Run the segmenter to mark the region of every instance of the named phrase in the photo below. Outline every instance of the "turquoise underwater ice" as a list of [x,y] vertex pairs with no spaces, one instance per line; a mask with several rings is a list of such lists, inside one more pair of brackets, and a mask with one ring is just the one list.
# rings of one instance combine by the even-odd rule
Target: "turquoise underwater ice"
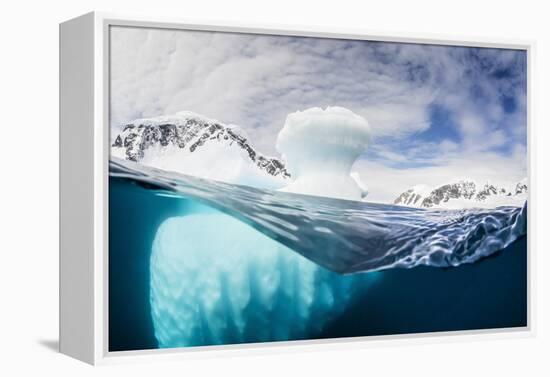
[[321,267],[266,236],[252,227],[226,214],[206,208],[184,216],[171,217],[161,224],[154,239],[151,260],[151,305],[155,335],[161,347],[173,347],[251,342],[259,342],[310,338],[320,334],[326,324],[345,310],[346,306],[353,300],[355,293],[368,288],[369,283],[376,279],[376,273],[366,274],[341,275]]

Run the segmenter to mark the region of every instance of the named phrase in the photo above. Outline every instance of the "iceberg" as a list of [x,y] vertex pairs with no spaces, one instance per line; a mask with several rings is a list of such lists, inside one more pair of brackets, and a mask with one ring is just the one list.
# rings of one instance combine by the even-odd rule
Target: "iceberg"
[[339,107],[328,107],[324,110],[317,107],[289,114],[277,138],[276,148],[282,154],[285,164],[291,175],[292,181],[280,190],[295,193],[360,201],[364,196],[366,191],[363,185],[358,183],[358,175],[351,176],[352,165],[367,148],[371,138],[371,129],[369,123],[362,117],[345,108]]
[[155,334],[160,347],[174,347],[301,339],[319,336],[326,324],[343,312],[356,294],[368,286],[367,282],[375,278],[377,274],[364,274],[342,275],[325,269],[296,253],[248,225],[231,216],[205,206],[185,216],[172,217],[164,221],[159,228],[154,239],[150,264],[151,292],[150,300]]

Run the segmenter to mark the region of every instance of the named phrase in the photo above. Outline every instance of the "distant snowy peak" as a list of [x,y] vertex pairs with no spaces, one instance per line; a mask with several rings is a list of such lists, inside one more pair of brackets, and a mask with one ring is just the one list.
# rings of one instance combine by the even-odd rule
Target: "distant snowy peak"
[[509,193],[505,188],[496,186],[492,184],[488,183],[486,183],[482,188],[482,189],[477,192],[475,199],[479,201],[482,201],[492,196],[499,195],[506,195]]
[[[255,150],[248,140],[245,133],[237,126],[224,124],[220,122],[195,113],[184,111],[174,115],[136,120],[124,126],[122,131],[114,140],[111,147],[111,152],[114,156],[164,169],[177,171],[187,174],[199,175],[213,179],[237,183],[239,176],[245,173],[254,175],[260,171],[260,179],[262,174],[284,181],[291,177],[281,160],[265,156]],[[197,173],[197,169],[203,170]]]
[[433,190],[427,197],[423,199],[421,206],[428,208],[441,205],[443,203],[447,202],[452,199],[464,199],[469,200],[473,199],[476,192],[476,185],[473,181],[463,180],[456,183],[448,184],[444,185]]
[[398,204],[408,206],[421,206],[423,198],[427,196],[432,191],[429,187],[425,185],[416,185],[401,194],[395,199],[394,204]]
[[488,182],[481,187],[477,187],[476,183],[470,180],[461,180],[457,182],[443,185],[436,188],[432,189],[425,185],[420,185],[414,186],[401,194],[394,200],[394,204],[406,206],[426,208],[454,208],[477,207],[490,207],[502,205],[514,205],[521,206],[526,199],[527,189],[527,180],[525,179],[516,184],[513,189],[509,190],[505,188]]
[[515,195],[519,195],[522,194],[527,193],[528,189],[527,184],[527,180],[525,177],[524,179],[517,183],[515,187]]

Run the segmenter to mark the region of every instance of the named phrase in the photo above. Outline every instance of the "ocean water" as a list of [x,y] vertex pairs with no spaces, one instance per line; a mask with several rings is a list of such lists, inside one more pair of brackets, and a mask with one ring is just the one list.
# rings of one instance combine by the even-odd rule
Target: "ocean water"
[[111,351],[257,342],[527,326],[527,208],[503,207],[491,210],[432,211],[379,204],[312,197],[220,183],[166,172],[115,159],[110,164],[109,202],[109,347]]

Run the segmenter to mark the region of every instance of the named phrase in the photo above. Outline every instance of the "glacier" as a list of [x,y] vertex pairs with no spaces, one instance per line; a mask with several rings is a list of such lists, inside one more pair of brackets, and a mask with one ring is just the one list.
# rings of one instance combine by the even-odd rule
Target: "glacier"
[[295,193],[360,201],[365,194],[365,189],[357,183],[358,175],[352,176],[351,171],[352,165],[367,148],[371,138],[371,129],[369,123],[362,117],[345,108],[335,106],[324,109],[316,107],[289,114],[277,138],[276,147],[281,154],[292,177],[291,182],[280,190]]
[[377,277],[377,273],[344,275],[330,271],[307,259],[248,225],[224,213],[205,206],[197,205],[194,210],[185,216],[172,217],[164,221],[159,228],[153,242],[150,267],[151,287],[150,301],[155,335],[161,348],[303,339],[319,336],[325,326],[345,310]]

